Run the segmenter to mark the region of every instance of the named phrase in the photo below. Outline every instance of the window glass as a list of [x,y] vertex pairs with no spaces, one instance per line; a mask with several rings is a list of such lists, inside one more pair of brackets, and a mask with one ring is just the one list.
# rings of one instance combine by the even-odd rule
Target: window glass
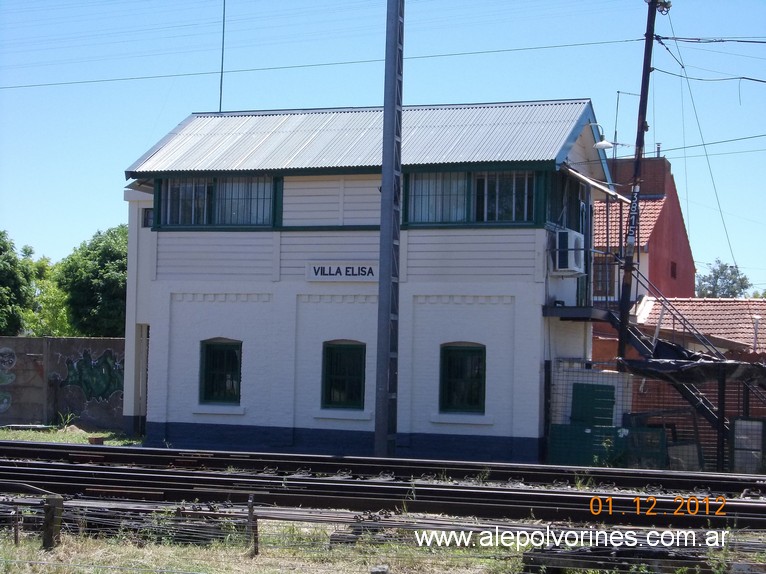
[[326,342],[323,346],[322,408],[331,408],[364,409],[364,402],[365,360],[366,350],[365,344],[353,342]]
[[420,173],[412,174],[409,179],[409,222],[414,223],[530,222],[534,219],[534,173],[526,171],[516,172],[508,172],[483,172],[471,174],[458,172]]
[[461,344],[459,345],[445,345],[441,346],[440,383],[440,411],[448,412],[485,413],[485,388],[486,350],[483,345],[473,344]]
[[202,403],[225,403],[240,404],[241,359],[241,342],[225,340],[202,341],[201,350],[201,388],[200,397]]
[[410,222],[430,223],[449,222],[462,222],[468,220],[467,208],[468,202],[468,176],[464,173],[447,172],[443,173],[436,173],[412,174],[410,178],[409,209]]
[[154,208],[143,208],[141,212],[142,216],[142,227],[146,228],[150,228],[154,226]]
[[161,195],[161,224],[165,226],[199,226],[203,225],[222,226],[249,225],[270,225],[272,217],[272,196],[273,192],[272,179],[267,177],[226,177],[217,179],[199,179],[191,178],[163,180]]
[[534,180],[534,174],[530,172],[490,172],[476,175],[475,179],[474,202],[475,206],[474,219],[478,222],[533,222]]
[[238,225],[269,224],[271,220],[271,180],[266,178],[222,178],[218,182],[215,204],[215,223],[219,225]]

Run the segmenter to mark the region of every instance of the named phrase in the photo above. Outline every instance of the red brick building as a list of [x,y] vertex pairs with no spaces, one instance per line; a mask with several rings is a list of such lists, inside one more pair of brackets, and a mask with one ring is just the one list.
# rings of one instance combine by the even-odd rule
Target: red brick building
[[[676,187],[669,161],[663,157],[642,159],[642,179],[639,197],[639,223],[635,256],[638,269],[665,297],[693,297],[695,293],[695,267]],[[614,254],[620,253],[627,225],[628,207],[620,202],[596,202],[594,209],[594,303],[614,306],[619,298],[621,276]],[[616,333],[610,325],[602,323],[594,326],[593,357],[594,361],[610,361],[616,356]],[[633,159],[618,159],[609,161],[612,178],[619,193],[629,197],[634,164]],[[646,287],[634,281],[633,301],[648,293]]]

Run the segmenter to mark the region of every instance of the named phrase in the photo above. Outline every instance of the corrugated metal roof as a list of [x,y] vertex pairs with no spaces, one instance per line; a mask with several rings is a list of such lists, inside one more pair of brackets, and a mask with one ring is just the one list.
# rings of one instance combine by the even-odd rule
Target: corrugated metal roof
[[[193,114],[125,171],[129,178],[159,172],[214,171],[271,171],[308,169],[380,167],[382,154],[383,108],[352,108],[308,110]],[[556,160],[564,147],[571,144],[574,132],[592,117],[590,100],[583,99],[550,101],[434,106],[408,106],[403,110],[402,163],[406,166],[468,163],[547,161]]]

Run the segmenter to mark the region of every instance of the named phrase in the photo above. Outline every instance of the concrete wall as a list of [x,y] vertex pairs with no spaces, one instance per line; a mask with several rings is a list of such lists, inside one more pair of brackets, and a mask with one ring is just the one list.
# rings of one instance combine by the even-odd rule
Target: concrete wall
[[76,415],[80,423],[99,428],[121,428],[122,414],[124,339],[106,338],[46,338],[0,337],[0,425],[19,424],[56,424],[69,413]]

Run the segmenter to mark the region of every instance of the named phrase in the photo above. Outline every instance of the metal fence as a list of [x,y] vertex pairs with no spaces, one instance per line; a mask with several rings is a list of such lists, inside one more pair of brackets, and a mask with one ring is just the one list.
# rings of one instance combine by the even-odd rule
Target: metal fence
[[[766,441],[766,405],[761,394],[753,395],[747,386],[739,383],[725,383],[725,425],[719,425],[701,414],[701,406],[683,395],[673,383],[640,377],[618,371],[615,364],[589,362],[578,359],[564,359],[550,365],[547,392],[547,461],[551,464],[685,470],[710,470],[723,469],[734,472],[765,473],[764,445]],[[697,385],[697,390],[709,401],[718,417],[719,381],[710,381]]]

